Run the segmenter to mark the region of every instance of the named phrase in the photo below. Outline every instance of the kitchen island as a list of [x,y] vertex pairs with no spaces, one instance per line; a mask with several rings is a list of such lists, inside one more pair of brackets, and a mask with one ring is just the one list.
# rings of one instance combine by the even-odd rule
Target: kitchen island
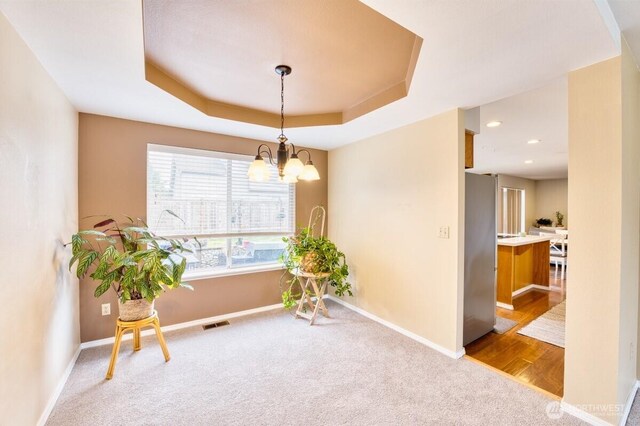
[[549,288],[550,255],[550,236],[527,236],[497,239],[497,306],[513,310],[513,298],[519,294],[531,288]]

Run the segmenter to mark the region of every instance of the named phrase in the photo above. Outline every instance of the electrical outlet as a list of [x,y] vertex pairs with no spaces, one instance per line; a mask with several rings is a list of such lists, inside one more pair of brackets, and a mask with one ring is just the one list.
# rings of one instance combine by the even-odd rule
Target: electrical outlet
[[449,227],[447,226],[440,226],[439,229],[438,237],[444,239],[449,239]]
[[630,360],[634,360],[635,358],[635,350],[634,343],[632,342],[630,342],[630,349],[629,358]]
[[106,303],[101,305],[102,311],[102,315],[105,316],[109,315],[111,314],[110,303]]

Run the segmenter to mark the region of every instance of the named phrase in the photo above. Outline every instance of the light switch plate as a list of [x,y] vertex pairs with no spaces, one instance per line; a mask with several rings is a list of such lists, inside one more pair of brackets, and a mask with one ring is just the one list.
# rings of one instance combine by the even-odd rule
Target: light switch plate
[[449,227],[447,226],[441,226],[439,229],[438,237],[444,239],[449,239]]
[[111,313],[110,307],[110,303],[106,303],[101,305],[102,311],[102,315],[105,316],[110,315]]

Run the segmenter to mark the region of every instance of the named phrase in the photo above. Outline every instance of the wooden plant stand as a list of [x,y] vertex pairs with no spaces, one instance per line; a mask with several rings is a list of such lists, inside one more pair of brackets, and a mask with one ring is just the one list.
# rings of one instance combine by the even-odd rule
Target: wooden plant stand
[[[300,298],[295,316],[296,319],[300,317],[308,319],[311,325],[313,325],[320,309],[325,317],[329,318],[329,314],[323,300],[326,291],[329,273],[312,274],[298,270],[289,271],[301,280],[304,280],[304,285],[301,285],[302,289],[302,294]],[[323,237],[325,228],[326,216],[326,210],[321,206],[316,206],[310,211],[308,228],[314,233],[318,218],[321,226],[319,235]],[[310,313],[306,312],[307,307],[310,309]],[[313,303],[313,297],[317,299]]]
[[157,311],[154,310],[152,315],[143,319],[135,321],[122,321],[118,318],[115,333],[115,340],[108,370],[105,379],[110,380],[113,376],[114,371],[123,334],[129,330],[133,330],[133,339],[134,351],[138,351],[141,349],[140,336],[140,330],[145,327],[152,327],[154,328],[166,362],[170,361],[170,355],[160,328],[159,317],[158,319]]
[[[297,310],[295,315],[296,319],[300,317],[308,319],[311,325],[313,325],[319,311],[322,310],[323,315],[329,319],[329,313],[327,308],[323,301],[323,297],[326,292],[328,273],[316,275],[297,271],[293,274],[305,280],[302,290],[302,294],[298,304]],[[305,312],[308,307],[311,312]],[[315,304],[312,298],[316,297]]]

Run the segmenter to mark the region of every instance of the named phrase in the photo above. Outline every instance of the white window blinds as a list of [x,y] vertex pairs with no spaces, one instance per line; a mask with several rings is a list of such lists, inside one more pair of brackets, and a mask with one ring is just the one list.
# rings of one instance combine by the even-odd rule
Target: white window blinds
[[[250,182],[247,176],[248,167],[254,158],[250,156],[160,145],[148,144],[147,161],[147,220],[149,227],[160,235],[185,236],[225,236],[293,233],[295,220],[295,185],[278,182],[275,166],[269,182]],[[174,218],[167,210],[175,213],[180,219]]]

